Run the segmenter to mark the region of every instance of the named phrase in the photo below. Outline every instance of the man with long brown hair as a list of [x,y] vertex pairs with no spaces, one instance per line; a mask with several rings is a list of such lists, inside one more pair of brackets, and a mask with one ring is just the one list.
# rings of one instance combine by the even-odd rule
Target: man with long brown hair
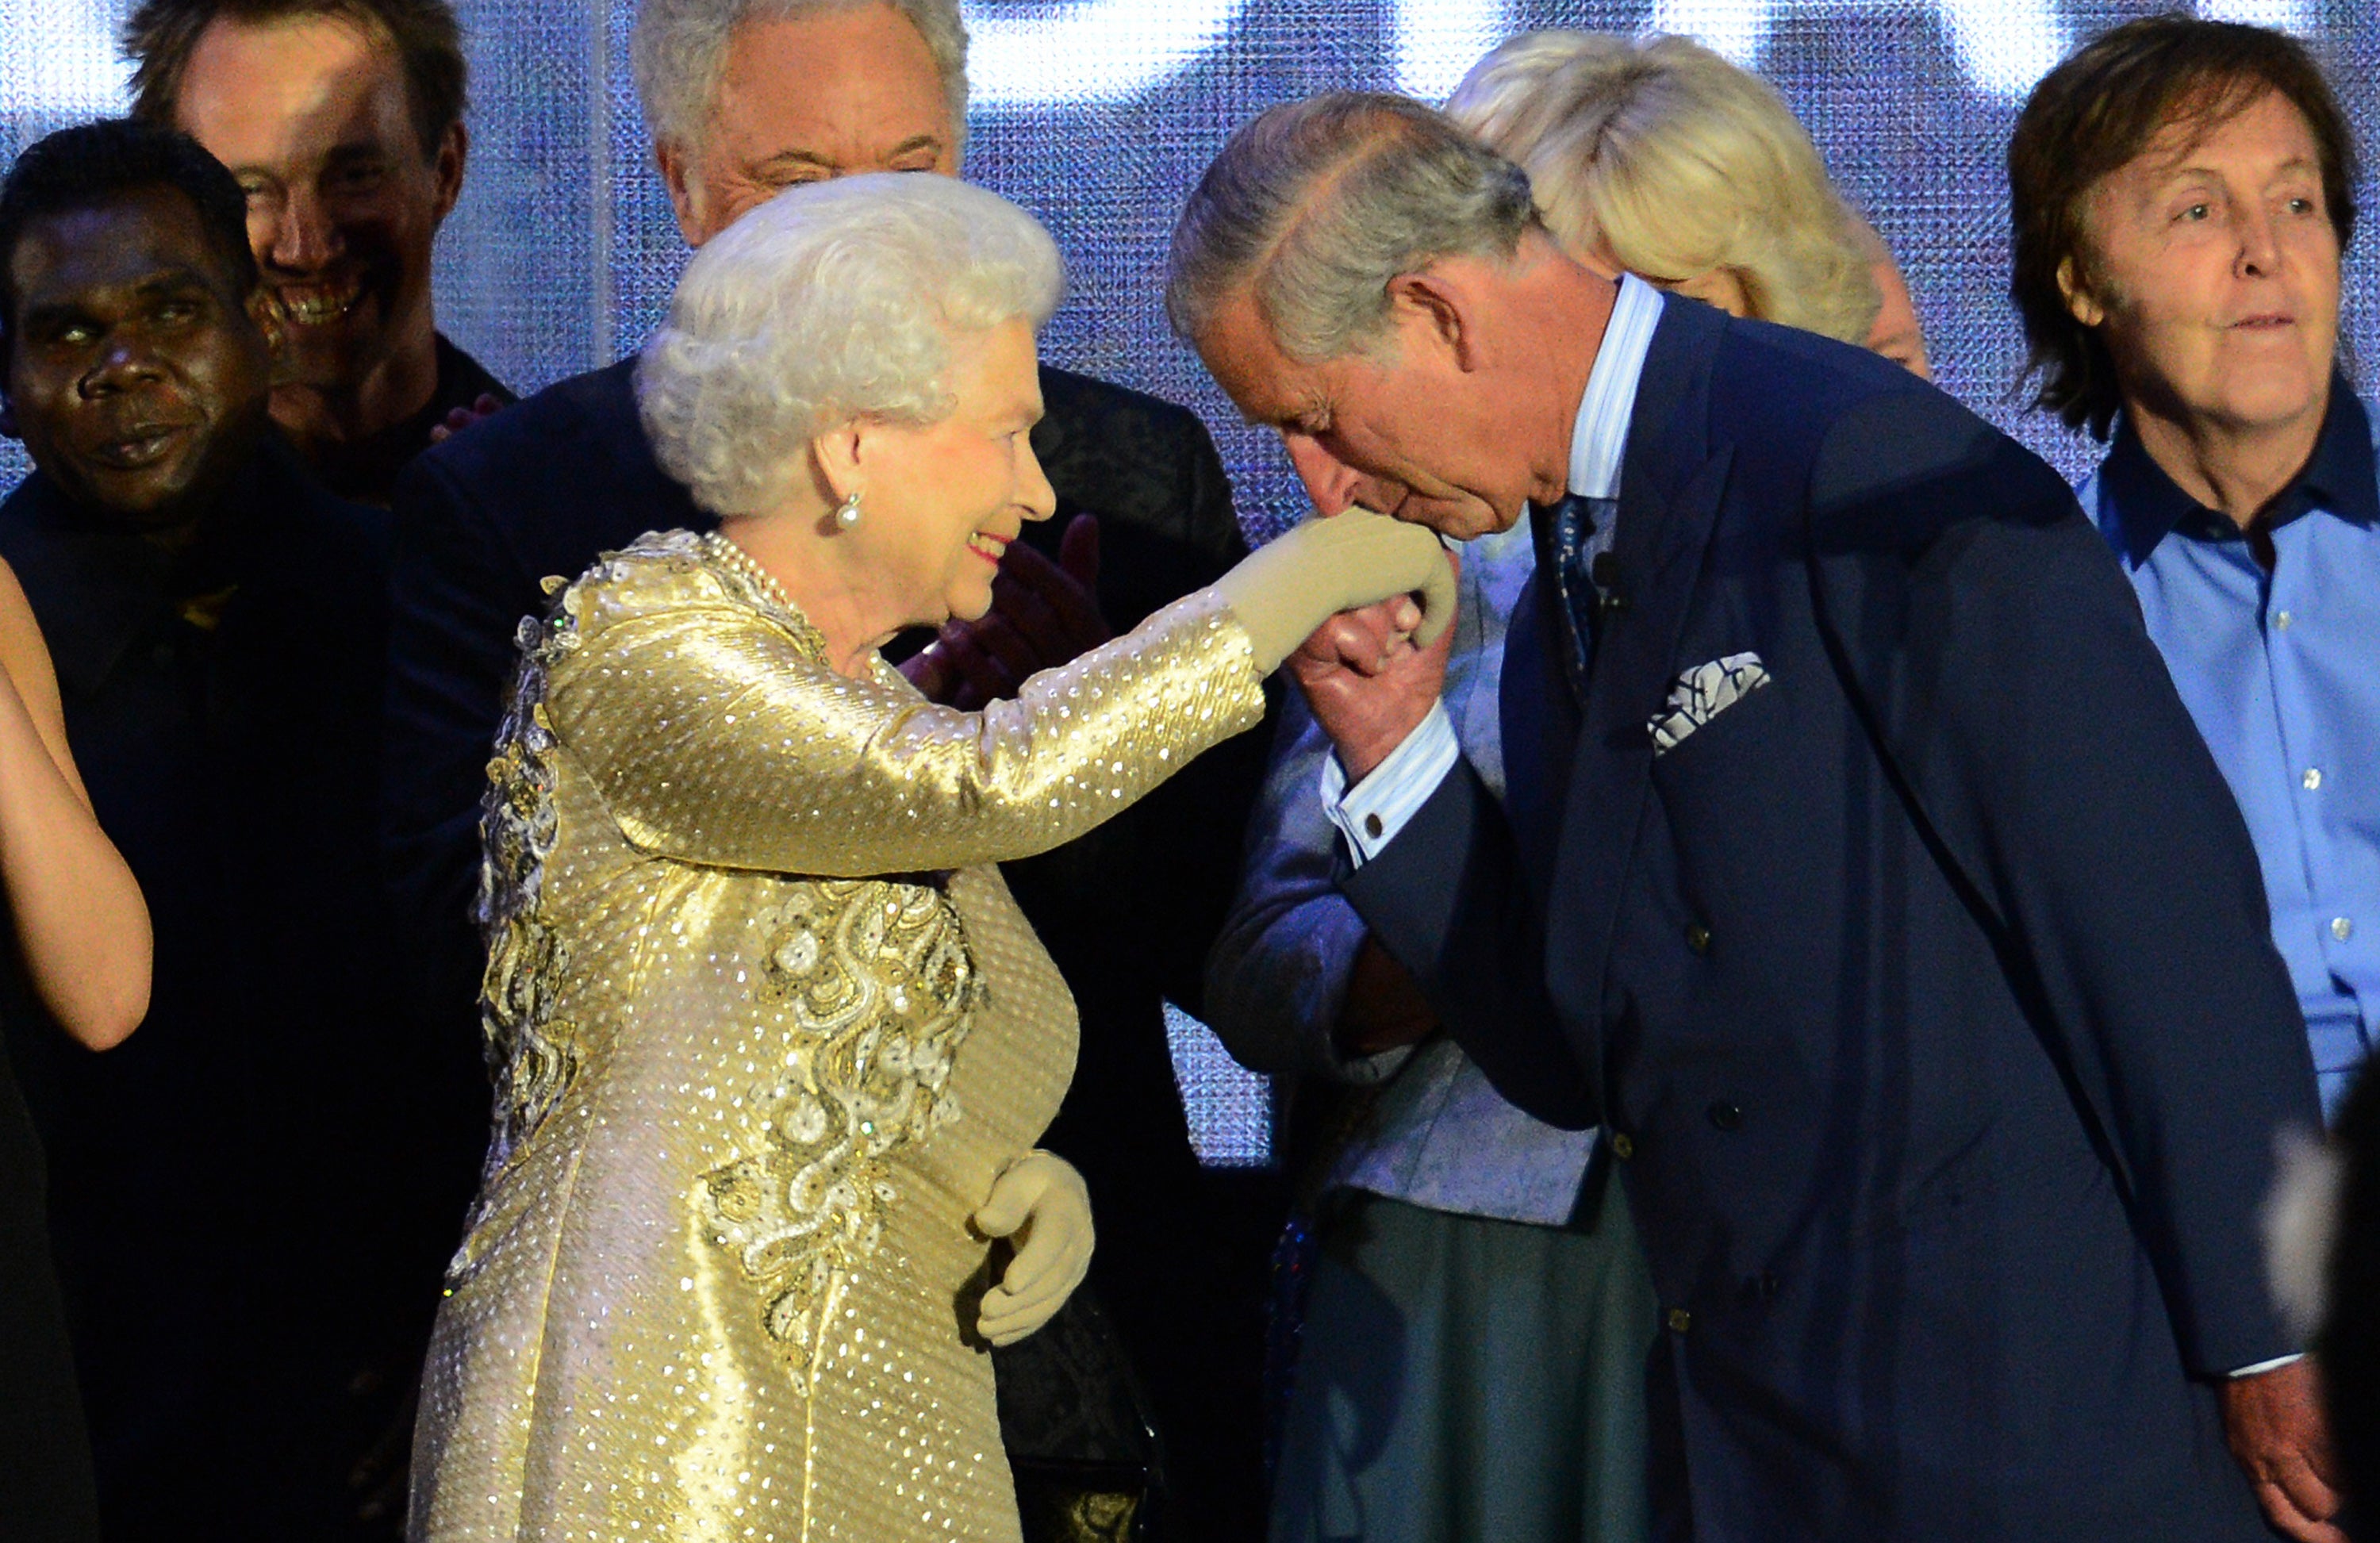
[[[2041,81],[2010,145],[2016,297],[2040,380],[2037,404],[2114,445],[2082,497],[2137,590],[2149,633],[2239,804],[2259,857],[2275,943],[2294,985],[2326,1108],[2336,1109],[2380,1015],[2380,956],[2359,927],[2380,926],[2380,782],[2361,774],[2380,733],[2373,638],[2380,630],[2380,506],[2369,419],[2338,362],[2342,252],[2353,227],[2357,157],[2343,112],[2305,46],[2277,31],[2172,13],[2108,31]],[[2335,1539],[2338,1500],[2312,1365],[2295,1361],[2248,1368],[2220,1384],[2228,1435],[2275,1526],[2308,1543]]]

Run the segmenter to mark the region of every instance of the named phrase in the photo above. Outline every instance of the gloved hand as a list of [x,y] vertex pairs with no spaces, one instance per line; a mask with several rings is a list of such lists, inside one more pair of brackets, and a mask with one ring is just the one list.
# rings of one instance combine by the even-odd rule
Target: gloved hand
[[1078,1172],[1057,1155],[1036,1149],[1010,1162],[995,1179],[990,1197],[971,1220],[976,1230],[987,1237],[1014,1237],[1014,1253],[1000,1281],[983,1294],[977,1329],[992,1345],[1006,1345],[1033,1333],[1058,1311],[1087,1274],[1095,1242],[1087,1191]]
[[1455,611],[1456,584],[1447,553],[1435,533],[1357,506],[1337,516],[1309,517],[1245,558],[1214,583],[1251,638],[1259,673],[1269,674],[1330,616],[1410,591],[1421,592],[1421,614],[1414,642],[1425,648],[1450,626]]

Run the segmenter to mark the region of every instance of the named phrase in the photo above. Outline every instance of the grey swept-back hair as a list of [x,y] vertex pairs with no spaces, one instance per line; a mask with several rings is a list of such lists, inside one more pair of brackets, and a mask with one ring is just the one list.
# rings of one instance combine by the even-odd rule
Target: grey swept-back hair
[[705,508],[723,516],[767,512],[787,494],[813,435],[860,418],[925,424],[941,420],[954,407],[944,381],[957,342],[1014,317],[1039,328],[1055,308],[1064,285],[1062,261],[1052,238],[1030,215],[991,192],[946,176],[873,173],[790,188],[744,216],[698,250],[677,286],[667,319],[643,351],[635,378],[641,417],[660,463]]
[[1377,338],[1386,320],[1390,282],[1448,255],[1511,257],[1536,222],[1525,173],[1470,138],[1446,115],[1409,99],[1378,93],[1334,92],[1272,108],[1235,132],[1196,186],[1173,234],[1167,295],[1168,316],[1178,334],[1195,342],[1224,299],[1247,284],[1276,343],[1292,358],[1311,363],[1360,349]]
[[[648,127],[657,143],[698,150],[709,130],[732,36],[746,22],[794,19],[885,4],[909,20],[923,37],[942,80],[958,150],[963,150],[966,129],[968,39],[957,0],[640,0],[630,46],[634,79]],[[802,90],[799,81],[786,81],[787,91]]]

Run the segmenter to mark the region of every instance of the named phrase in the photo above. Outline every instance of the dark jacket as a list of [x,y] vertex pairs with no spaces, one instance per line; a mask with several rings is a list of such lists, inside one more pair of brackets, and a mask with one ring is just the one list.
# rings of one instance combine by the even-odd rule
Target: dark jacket
[[[1075,1081],[1045,1144],[1074,1160],[1087,1178],[1102,1236],[1094,1278],[1150,1384],[1172,1445],[1175,1489],[1224,1500],[1231,1489],[1254,1505],[1261,1257],[1280,1217],[1268,1185],[1197,1169],[1168,1052],[1162,1000],[1197,1011],[1204,956],[1233,893],[1240,835],[1262,771],[1267,736],[1251,734],[1204,757],[1146,800],[1085,838],[1003,872],[1077,998],[1083,1031]],[[425,454],[398,491],[385,835],[419,975],[442,1019],[468,1033],[481,954],[467,918],[479,874],[478,814],[488,749],[516,664],[518,625],[545,607],[544,578],[575,578],[598,556],[649,530],[716,525],[657,465],[636,413],[632,358],[564,382]],[[1101,516],[1100,609],[1117,632],[1221,573],[1245,552],[1221,465],[1203,427],[1184,409],[1062,371],[1042,370],[1046,413],[1033,442],[1059,498],[1055,518],[1026,527],[1026,538],[1051,554],[1069,519],[1086,510]]]
[[[2267,937],[2259,872],[2239,816],[2098,539],[2054,472],[1940,394],[1856,350],[1671,300],[1641,381],[1584,716],[1548,646],[1556,624],[1533,592],[1514,621],[1505,686],[1509,817],[1459,768],[1388,850],[1346,881],[1360,912],[1506,1094],[1548,1119],[1608,1123],[1666,1313],[1655,1391],[1659,1505],[1704,1539],[2257,1539],[2264,1526],[2221,1439],[2210,1379],[2296,1349],[2265,1299],[2256,1222],[2281,1128],[2319,1124],[2296,1000]],[[1769,679],[1657,758],[1648,728],[1684,671],[1751,652]]]
[[396,1002],[375,836],[387,516],[333,499],[272,439],[187,552],[170,559],[132,531],[98,525],[36,472],[0,506],[0,551],[21,579],[55,664],[69,741],[101,822],[140,881],[157,945],[151,1010],[136,1035],[103,1057],[82,1051],[42,1020],[18,982],[6,1017],[7,1042],[49,1156],[52,1232],[90,1417],[108,1536],[203,1537],[344,1537],[359,1506],[350,1475],[375,1444],[401,1433],[460,1203],[419,1188],[419,1094],[433,1082]]
[[511,406],[518,398],[479,362],[442,334],[435,337],[436,378],[431,397],[413,414],[355,443],[317,445],[315,473],[337,497],[386,507],[402,469],[431,443],[431,434],[456,409],[471,409],[481,396],[491,397],[501,406]]

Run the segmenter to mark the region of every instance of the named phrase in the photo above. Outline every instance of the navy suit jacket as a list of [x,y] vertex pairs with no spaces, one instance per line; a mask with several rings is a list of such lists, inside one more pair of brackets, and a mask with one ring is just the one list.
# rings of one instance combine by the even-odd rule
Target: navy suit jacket
[[[1366,920],[1508,1098],[1557,1123],[1607,1122],[1666,1312],[1655,1376],[1657,1505],[1700,1538],[2259,1538],[2249,1488],[2224,1450],[2211,1379],[2292,1350],[2264,1288],[2256,1219],[2283,1126],[2319,1127],[2311,1063],[2242,822],[2099,540],[2053,471],[1936,390],[1857,350],[1672,299],[1651,345],[1625,455],[1609,592],[1582,704],[1553,660],[1555,618],[1525,595],[1506,651],[1507,808],[1459,766],[1394,843],[1344,881]],[[1771,678],[1658,758],[1647,728],[1682,671],[1752,651]]]

